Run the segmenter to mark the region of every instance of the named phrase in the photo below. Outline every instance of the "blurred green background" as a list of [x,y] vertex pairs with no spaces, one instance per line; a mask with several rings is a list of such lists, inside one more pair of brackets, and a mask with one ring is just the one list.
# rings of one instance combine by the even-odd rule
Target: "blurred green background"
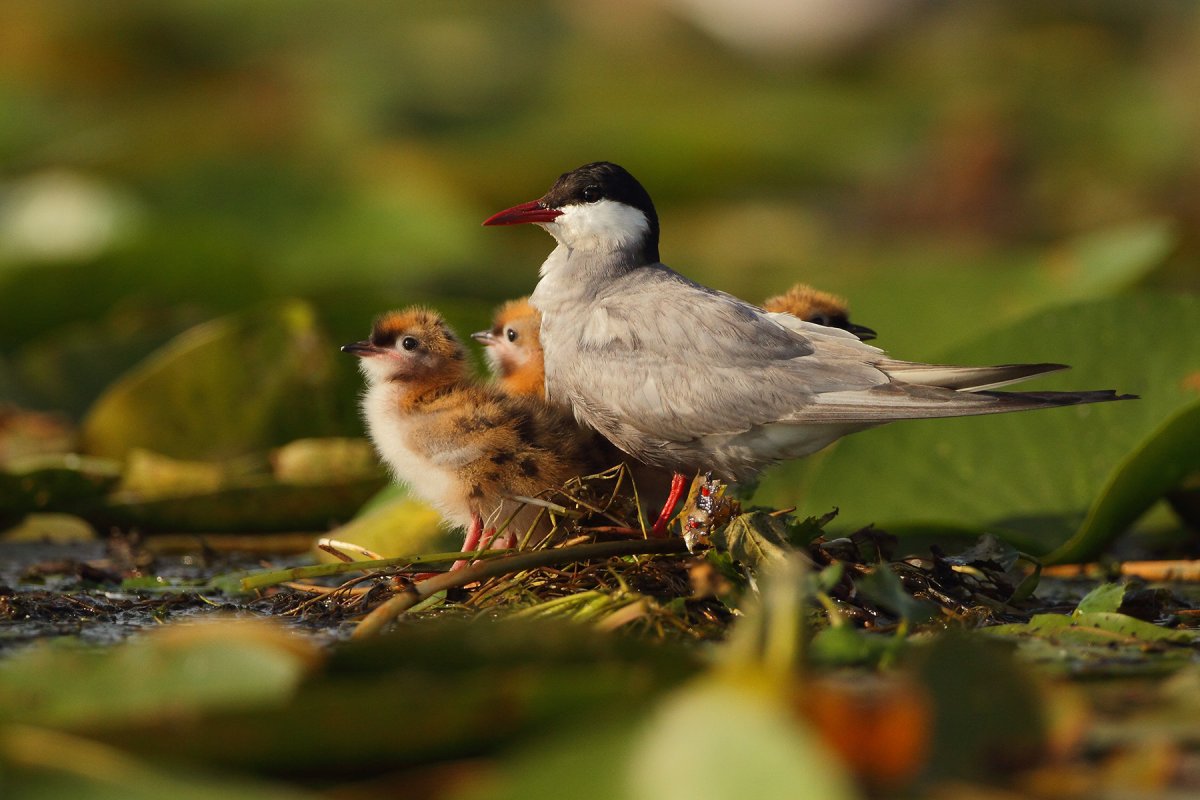
[[[551,240],[539,231],[482,229],[491,212],[540,195],[559,173],[590,160],[623,163],[649,187],[663,220],[663,260],[694,278],[756,301],[801,279],[848,296],[855,319],[882,332],[879,343],[899,358],[930,359],[1047,306],[1148,287],[1178,295],[1200,289],[1200,106],[1195,55],[1200,35],[1200,5],[1169,0],[945,3],[916,0],[813,0],[795,5],[713,0],[391,3],[40,0],[0,4],[0,400],[84,416],[104,389],[165,342],[194,324],[289,297],[309,301],[328,352],[300,354],[333,377],[313,389],[326,395],[279,437],[358,432],[355,367],[332,347],[365,335],[373,314],[417,301],[443,309],[463,334],[486,326],[493,304],[531,290]],[[272,339],[240,359],[247,376],[298,357]],[[1058,360],[1052,341],[1037,352],[1011,352],[1007,360]],[[1102,385],[1138,391],[1120,382],[1128,363]]]

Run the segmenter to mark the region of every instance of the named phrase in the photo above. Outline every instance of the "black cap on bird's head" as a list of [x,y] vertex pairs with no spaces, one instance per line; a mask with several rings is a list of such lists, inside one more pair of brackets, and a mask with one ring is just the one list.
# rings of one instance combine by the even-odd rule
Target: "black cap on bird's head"
[[[587,164],[561,175],[548,192],[539,199],[518,205],[489,217],[483,224],[488,226],[528,223],[561,223],[564,215],[596,218],[595,222],[583,231],[590,234],[599,229],[638,249],[641,263],[653,263],[659,260],[659,222],[654,205],[647,191],[627,170],[617,164],[602,161]],[[599,208],[607,206],[623,206],[640,213],[640,218],[632,221],[615,216],[587,212],[588,207]]]

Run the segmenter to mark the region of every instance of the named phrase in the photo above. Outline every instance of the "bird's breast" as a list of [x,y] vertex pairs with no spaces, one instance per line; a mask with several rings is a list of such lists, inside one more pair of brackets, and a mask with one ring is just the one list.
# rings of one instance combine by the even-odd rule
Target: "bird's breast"
[[363,398],[363,410],[371,440],[396,481],[405,484],[456,524],[467,524],[470,516],[467,498],[468,487],[463,484],[460,474],[461,465],[479,456],[478,448],[465,444],[454,448],[435,450],[422,446],[425,433],[439,422],[427,413],[403,414],[398,412],[396,398],[386,384],[371,389]]

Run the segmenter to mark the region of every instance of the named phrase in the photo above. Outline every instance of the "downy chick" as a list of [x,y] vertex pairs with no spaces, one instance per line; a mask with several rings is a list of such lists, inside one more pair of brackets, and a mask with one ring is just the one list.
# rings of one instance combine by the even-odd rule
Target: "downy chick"
[[842,297],[816,289],[804,283],[796,283],[785,293],[768,298],[762,306],[768,312],[787,313],[807,322],[847,330],[863,341],[876,338],[875,330],[850,322],[847,302]]
[[[474,550],[485,524],[502,525],[520,506],[512,496],[533,497],[587,471],[587,438],[567,415],[538,400],[506,394],[497,387],[481,384],[469,377],[463,345],[438,313],[418,307],[388,313],[375,320],[370,339],[343,346],[342,351],[358,356],[367,385],[361,405],[369,436],[394,476],[443,513],[449,522],[469,527],[465,551]],[[527,506],[512,521],[508,530],[519,535],[528,529],[543,509]]]
[[510,394],[544,398],[544,377],[543,354],[539,339],[540,313],[529,303],[528,296],[503,303],[496,311],[491,329],[473,333],[471,337],[482,343],[489,366],[504,391]]

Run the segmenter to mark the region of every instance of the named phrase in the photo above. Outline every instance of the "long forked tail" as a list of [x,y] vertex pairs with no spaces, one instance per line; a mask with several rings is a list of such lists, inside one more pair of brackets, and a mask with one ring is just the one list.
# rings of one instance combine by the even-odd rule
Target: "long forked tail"
[[851,392],[823,394],[790,418],[788,422],[812,422],[846,424],[877,424],[894,420],[957,417],[993,414],[1092,403],[1137,399],[1135,395],[1119,394],[1112,390],[1071,392],[1067,391],[1015,392],[954,390],[944,387],[891,383]]
[[[1067,406],[1103,402],[1140,399],[1138,395],[1128,394],[1119,394],[1114,390],[1073,391],[1016,392],[976,391],[969,392],[976,396],[991,397],[1011,406],[1000,410],[1020,410],[1028,408]],[[1020,405],[1020,409],[1010,407],[1015,404]]]

